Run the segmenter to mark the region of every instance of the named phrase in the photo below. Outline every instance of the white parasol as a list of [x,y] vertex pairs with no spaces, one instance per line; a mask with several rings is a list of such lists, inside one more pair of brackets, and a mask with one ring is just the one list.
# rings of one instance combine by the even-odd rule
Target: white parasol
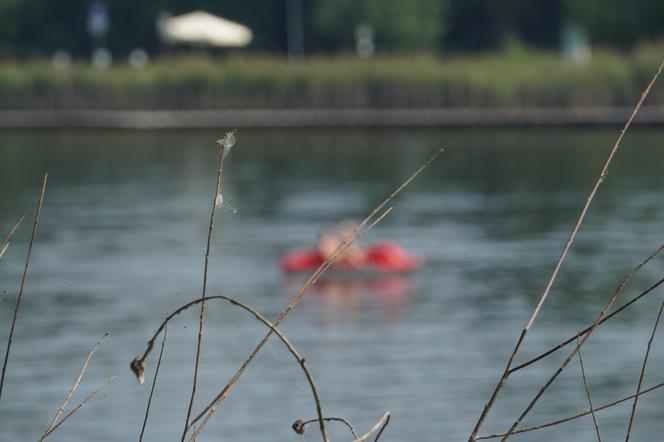
[[159,26],[162,37],[165,41],[176,43],[182,43],[201,44],[211,46],[236,47],[246,46],[252,39],[252,32],[248,27],[224,18],[213,15],[203,11],[195,11],[182,15],[163,19]]

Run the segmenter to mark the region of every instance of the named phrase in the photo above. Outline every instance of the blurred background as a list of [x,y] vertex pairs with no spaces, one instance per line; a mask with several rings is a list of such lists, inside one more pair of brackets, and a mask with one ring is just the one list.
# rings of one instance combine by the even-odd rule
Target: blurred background
[[[315,285],[280,327],[307,360],[319,387],[325,415],[347,418],[363,433],[388,409],[393,418],[380,440],[466,440],[543,288],[573,224],[628,114],[664,57],[664,2],[640,0],[512,1],[406,0],[165,1],[0,0],[0,235],[4,235],[24,213],[29,213],[0,262],[0,348],[5,349],[43,173],[49,171],[49,185],[0,403],[0,440],[38,439],[71,386],[90,347],[108,331],[72,401],[76,402],[114,373],[120,377],[48,439],[70,441],[138,439],[150,386],[138,384],[128,368],[167,313],[200,295],[206,238],[218,156],[216,140],[235,127],[237,142],[224,166],[224,197],[213,240],[208,293],[234,296],[274,320],[307,276],[285,274],[278,263],[290,252],[314,248],[322,231],[344,219],[361,219],[442,145],[447,150],[394,201],[394,210],[361,241],[362,247],[389,240],[422,258],[422,267],[410,274],[338,274]],[[664,83],[658,82],[627,135],[554,288],[520,355],[523,362],[591,324],[621,279],[662,242]],[[198,440],[321,440],[314,424],[301,436],[290,429],[294,420],[315,418],[315,408],[301,370],[277,340],[270,341]],[[584,348],[584,363],[595,405],[633,394],[662,294],[657,290],[598,330]],[[144,440],[175,440],[180,437],[191,387],[198,315],[194,308],[171,324],[163,363]],[[231,305],[209,302],[199,391],[194,411],[200,410],[225,384],[266,331]],[[568,353],[560,352],[511,377],[486,423],[484,434],[505,431]],[[526,426],[561,418],[588,408],[578,362],[574,360],[528,416]],[[656,440],[661,433],[661,393],[656,390],[640,399],[632,434],[633,440]],[[597,440],[590,416],[517,438],[524,440]],[[602,436],[612,440],[625,437],[631,402],[597,413]],[[618,305],[661,278],[662,258],[657,258],[627,287]],[[661,382],[664,352],[656,340],[643,381],[645,387]],[[331,440],[351,440],[346,428],[330,424]],[[145,378],[152,380],[157,355],[153,351]]]

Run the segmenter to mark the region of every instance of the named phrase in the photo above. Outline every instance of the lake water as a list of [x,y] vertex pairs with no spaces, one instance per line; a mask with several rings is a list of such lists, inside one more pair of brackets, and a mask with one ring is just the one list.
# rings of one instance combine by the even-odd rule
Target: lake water
[[[322,283],[312,289],[281,326],[308,362],[320,389],[325,415],[347,418],[363,433],[388,409],[393,417],[381,440],[466,440],[541,292],[580,209],[618,132],[614,130],[344,130],[242,131],[225,166],[224,199],[240,210],[219,212],[210,265],[209,294],[222,293],[239,298],[273,320],[303,281],[282,276],[277,263],[283,252],[312,245],[321,229],[344,218],[360,219],[443,144],[446,151],[394,203],[394,210],[362,241],[394,240],[425,258],[425,266],[413,276]],[[204,248],[215,177],[218,131],[134,132],[0,132],[0,234],[4,234],[24,212],[34,213],[42,172],[49,171],[49,187],[0,405],[2,440],[37,440],[68,391],[89,349],[102,334],[109,333],[92,360],[72,405],[114,373],[120,377],[60,428],[50,441],[111,441],[138,440],[150,384],[139,385],[128,368],[165,315],[201,293]],[[521,352],[520,361],[535,355],[590,324],[624,275],[664,240],[664,130],[636,129],[629,132],[555,285]],[[315,418],[315,409],[303,374],[278,340],[271,338],[199,440],[320,440],[314,423],[302,437],[290,429],[293,420]],[[595,405],[633,393],[662,295],[659,290],[598,330],[584,349],[584,361]],[[193,309],[172,321],[145,441],[179,440],[191,387],[198,309]],[[266,330],[234,306],[213,301],[208,304],[197,411],[224,386]],[[561,352],[512,377],[486,423],[484,432],[505,431],[566,354]],[[526,426],[563,417],[588,407],[577,360],[573,361],[526,419]],[[0,264],[0,291],[8,292],[0,305],[0,339],[3,354],[26,252],[31,222],[26,221]],[[660,439],[663,392],[656,391],[639,400],[633,440]],[[514,437],[520,440],[596,440],[590,416],[567,424]],[[625,436],[631,402],[597,413],[602,434],[611,441]],[[662,276],[662,258],[658,258],[629,285],[620,299],[624,301]],[[657,338],[644,380],[646,386],[662,382],[664,347]],[[345,428],[329,424],[332,440],[351,440]],[[147,379],[151,381],[158,351],[149,360]]]

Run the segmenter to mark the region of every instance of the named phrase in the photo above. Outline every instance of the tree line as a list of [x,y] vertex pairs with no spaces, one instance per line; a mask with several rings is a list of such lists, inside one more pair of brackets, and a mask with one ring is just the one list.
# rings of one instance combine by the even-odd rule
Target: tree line
[[[514,40],[535,48],[558,49],[565,28],[572,26],[583,30],[591,44],[619,48],[629,48],[642,41],[663,38],[664,1],[660,0],[228,0],[140,0],[0,0],[0,54],[3,58],[45,56],[62,49],[76,56],[87,56],[94,46],[103,45],[116,54],[125,54],[138,46],[153,54],[164,50],[156,31],[156,19],[160,13],[167,11],[175,15],[199,9],[243,23],[252,29],[255,37],[248,50],[265,53],[286,53],[288,45],[289,20],[292,25],[294,7],[302,21],[305,53],[352,52],[355,48],[355,34],[358,25],[367,25],[372,29],[376,52],[423,51],[445,53],[495,50]],[[88,20],[91,4],[96,1],[105,5],[110,26],[103,38],[95,40],[89,35]]]

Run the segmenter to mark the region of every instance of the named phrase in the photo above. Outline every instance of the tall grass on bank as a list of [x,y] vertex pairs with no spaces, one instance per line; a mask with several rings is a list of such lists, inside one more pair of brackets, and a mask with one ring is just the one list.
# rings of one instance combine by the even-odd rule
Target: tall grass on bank
[[[298,63],[290,63],[280,58],[256,55],[230,56],[225,59],[210,59],[191,57],[159,58],[144,70],[136,70],[120,63],[108,70],[97,70],[82,62],[77,62],[69,70],[57,71],[48,60],[36,60],[24,63],[0,62],[0,109],[231,109],[336,108],[341,109],[394,108],[542,107],[627,106],[637,99],[643,84],[659,61],[664,48],[662,44],[640,47],[627,54],[598,49],[589,65],[575,65],[564,62],[557,53],[527,51],[466,56],[394,55],[363,59],[350,56],[313,57]],[[664,86],[652,91],[651,104],[664,104]]]

